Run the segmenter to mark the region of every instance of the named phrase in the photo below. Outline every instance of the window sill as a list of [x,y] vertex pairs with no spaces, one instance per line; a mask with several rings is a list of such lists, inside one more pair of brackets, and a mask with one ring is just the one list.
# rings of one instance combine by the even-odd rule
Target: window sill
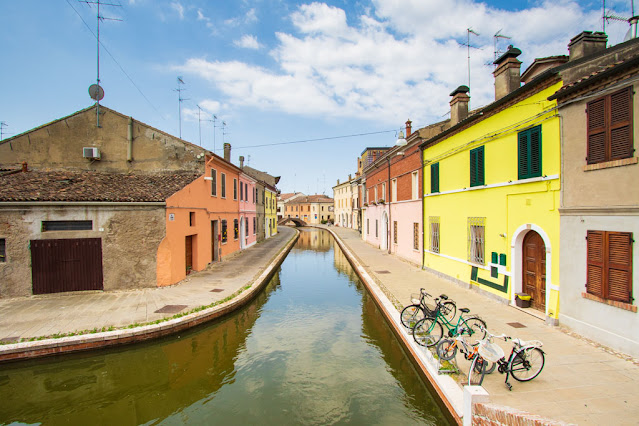
[[601,298],[597,296],[584,292],[582,292],[582,297],[596,302],[602,303],[622,309],[637,313],[637,306],[628,303],[610,300]]
[[632,157],[630,158],[610,161],[593,164],[588,164],[583,167],[583,171],[601,170],[602,169],[617,167],[629,165],[636,164],[638,163],[639,157]]

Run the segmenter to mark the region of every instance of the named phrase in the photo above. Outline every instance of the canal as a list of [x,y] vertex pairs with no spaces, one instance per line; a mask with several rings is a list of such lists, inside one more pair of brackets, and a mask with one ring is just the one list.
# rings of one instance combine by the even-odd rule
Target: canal
[[447,418],[416,372],[370,296],[327,231],[302,229],[299,240],[266,288],[248,305],[231,315],[202,327],[152,342],[105,350],[2,365],[0,369],[0,424],[20,423],[65,424],[299,424],[448,424]]

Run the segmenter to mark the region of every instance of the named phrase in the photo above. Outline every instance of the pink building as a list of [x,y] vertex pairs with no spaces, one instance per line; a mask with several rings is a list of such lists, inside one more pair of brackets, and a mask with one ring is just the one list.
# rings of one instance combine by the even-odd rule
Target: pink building
[[[257,210],[256,187],[256,180],[244,172],[240,172],[239,179],[240,188],[239,193],[240,196],[239,201],[240,235],[240,248],[245,249],[254,245],[257,241]],[[240,157],[240,162],[243,163],[243,157]]]

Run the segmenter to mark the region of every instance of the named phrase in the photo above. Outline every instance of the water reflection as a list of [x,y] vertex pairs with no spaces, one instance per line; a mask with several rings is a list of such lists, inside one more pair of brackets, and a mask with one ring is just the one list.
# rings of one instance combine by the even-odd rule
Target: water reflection
[[170,339],[93,354],[84,354],[3,366],[0,381],[0,423],[14,421],[51,424],[202,424],[325,424],[329,423],[388,424],[392,422],[415,424],[445,424],[446,420],[412,367],[375,305],[326,231],[303,231],[305,236],[283,264],[280,271],[254,302],[234,315],[210,325]]

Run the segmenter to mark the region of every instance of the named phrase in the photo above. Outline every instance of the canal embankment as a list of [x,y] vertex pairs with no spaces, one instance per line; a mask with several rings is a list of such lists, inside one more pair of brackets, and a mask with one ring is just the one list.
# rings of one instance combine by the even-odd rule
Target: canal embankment
[[[513,390],[509,391],[504,384],[505,376],[497,372],[486,376],[483,385],[486,393],[481,393],[481,416],[491,415],[526,424],[559,424],[563,422],[581,424],[635,424],[639,414],[639,366],[636,360],[609,351],[605,348],[549,325],[533,312],[514,308],[489,298],[470,288],[457,285],[362,241],[358,232],[349,228],[329,227],[362,280],[377,298],[395,331],[426,377],[430,379],[436,391],[458,415],[464,410],[463,379],[470,365],[464,360],[457,361],[460,373],[456,375],[440,374],[437,362],[430,351],[415,344],[411,335],[399,322],[399,312],[402,306],[410,303],[410,295],[424,288],[435,297],[443,293],[457,302],[457,306],[470,308],[470,314],[480,315],[493,334],[504,334],[526,340],[542,340],[546,357],[544,369],[538,377],[529,382],[521,383],[511,379]],[[507,355],[510,351],[510,345],[501,342]]]
[[278,234],[248,249],[224,259],[203,271],[192,274],[180,283],[169,287],[124,291],[102,292],[88,292],[4,299],[0,299],[0,357],[0,362],[32,358],[119,345],[147,340],[173,334],[223,316],[250,302],[269,281],[296,242],[299,232],[291,228],[283,227]]

